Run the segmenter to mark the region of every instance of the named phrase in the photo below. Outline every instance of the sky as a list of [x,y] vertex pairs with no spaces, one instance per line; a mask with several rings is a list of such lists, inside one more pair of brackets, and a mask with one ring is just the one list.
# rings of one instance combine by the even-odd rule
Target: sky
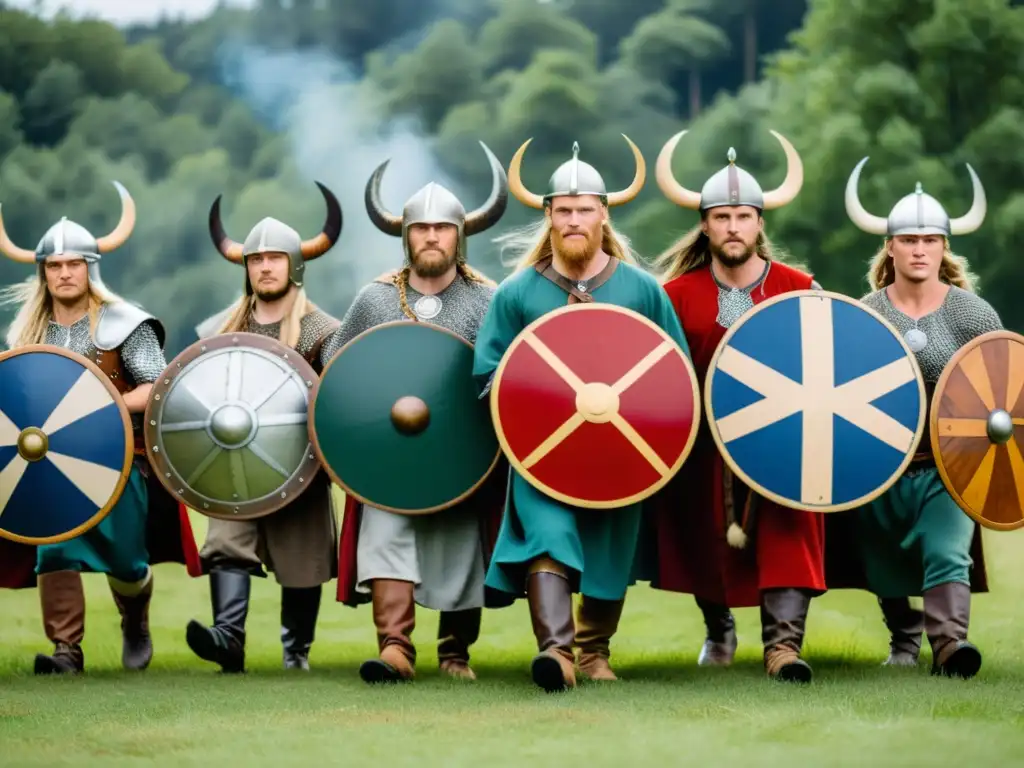
[[[43,14],[48,16],[62,8],[68,9],[73,16],[98,16],[117,24],[125,24],[155,20],[163,13],[175,16],[180,14],[190,18],[205,16],[216,4],[217,0],[42,0]],[[36,0],[4,0],[8,6],[24,9],[30,9],[36,4]],[[230,0],[231,5],[250,5],[253,0]]]

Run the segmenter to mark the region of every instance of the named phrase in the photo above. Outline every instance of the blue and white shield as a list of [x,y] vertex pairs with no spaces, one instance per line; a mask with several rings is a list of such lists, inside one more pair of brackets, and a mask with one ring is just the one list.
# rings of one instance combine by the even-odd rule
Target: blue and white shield
[[926,421],[926,399],[923,379],[913,353],[895,329],[878,314],[860,302],[840,294],[815,290],[786,293],[757,305],[728,330],[715,352],[705,382],[705,406],[711,433],[731,471],[761,496],[790,508],[820,512],[836,512],[866,504],[891,487],[908,466],[921,440]]
[[50,345],[33,345],[0,354],[0,537],[28,544],[50,544],[73,538],[99,524],[121,497],[131,470],[134,448],[130,416],[119,394],[96,364],[75,353]]

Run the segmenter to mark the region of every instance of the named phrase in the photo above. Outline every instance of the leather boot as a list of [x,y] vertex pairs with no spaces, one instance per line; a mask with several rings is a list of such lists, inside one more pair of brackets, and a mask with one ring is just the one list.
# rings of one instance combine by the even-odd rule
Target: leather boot
[[971,599],[970,586],[960,583],[946,583],[933,588],[924,593],[925,630],[932,648],[933,656],[932,674],[969,679],[978,673],[982,662],[980,651],[972,644],[967,641]]
[[611,601],[582,596],[577,612],[575,642],[578,649],[577,665],[580,675],[594,681],[614,681],[618,679],[610,665],[610,642],[617,629],[624,605],[624,600]]
[[913,607],[908,598],[879,598],[879,603],[886,625],[890,632],[890,653],[883,666],[916,666],[918,663],[924,629],[924,613]]
[[315,629],[321,601],[322,585],[310,588],[296,588],[282,587],[281,604],[281,638],[283,649],[283,665],[285,669],[296,669],[309,670],[309,654],[315,635]]
[[473,681],[477,678],[469,664],[469,648],[479,637],[482,615],[482,608],[477,608],[458,611],[441,611],[438,629],[438,645],[437,650],[440,670],[453,678]]
[[199,658],[218,664],[225,673],[244,673],[245,649],[245,630],[250,594],[250,574],[246,571],[230,569],[215,569],[209,573],[214,626],[208,628],[194,619],[187,624],[186,641],[190,648]]
[[125,669],[137,671],[146,669],[150,664],[153,653],[153,646],[148,624],[148,613],[153,590],[153,572],[150,567],[145,578],[139,584],[128,584],[108,577],[108,584],[115,603],[121,615],[122,645],[122,664]]
[[706,628],[706,639],[700,651],[697,662],[699,666],[712,666],[727,667],[732,664],[738,644],[734,616],[726,606],[697,597],[696,601],[703,615]]
[[800,658],[810,597],[796,588],[764,590],[761,596],[762,639],[764,647],[764,664],[769,677],[780,680],[807,683],[812,679],[812,668]]
[[573,615],[572,595],[569,582],[563,575],[545,571],[530,573],[527,584],[527,593],[533,628],[540,653],[532,660],[531,671],[534,682],[549,693],[576,687],[573,649],[575,630]]
[[81,647],[85,630],[85,601],[81,575],[76,571],[61,571],[39,575],[38,584],[45,635],[56,646],[53,655],[36,654],[34,665],[34,674],[77,674],[84,670],[84,654]]
[[412,680],[415,675],[416,650],[410,638],[415,626],[414,583],[406,581],[376,579],[371,582],[373,617],[377,632],[379,658],[366,661],[360,666],[360,676],[366,683],[392,683]]

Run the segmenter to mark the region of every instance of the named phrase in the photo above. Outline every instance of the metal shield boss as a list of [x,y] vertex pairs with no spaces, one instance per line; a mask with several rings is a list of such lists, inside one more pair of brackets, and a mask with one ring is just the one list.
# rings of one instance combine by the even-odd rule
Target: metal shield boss
[[366,330],[346,344],[325,367],[311,413],[310,432],[316,451],[332,480],[358,501],[380,509],[404,515],[429,514],[445,510],[467,498],[483,483],[497,464],[500,453],[485,401],[481,400],[472,374],[474,347],[455,333],[429,323],[393,321]]
[[145,442],[153,470],[169,493],[187,506],[207,516],[221,519],[248,520],[270,515],[294,501],[310,485],[320,468],[306,431],[308,410],[319,383],[316,373],[299,353],[272,338],[250,333],[229,333],[197,341],[175,358],[154,385],[145,416]]
[[818,512],[836,512],[858,507],[878,497],[894,484],[909,465],[922,438],[926,417],[926,398],[923,379],[913,353],[893,326],[863,303],[837,293],[809,290],[786,293],[761,302],[727,330],[714,355],[705,380],[705,405],[711,433],[728,467],[749,487],[763,497],[788,508]]
[[527,326],[508,348],[493,379],[490,408],[500,444],[512,467],[531,485],[548,496],[576,507],[606,509],[624,507],[650,497],[676,474],[688,456],[696,438],[700,415],[699,389],[694,369],[678,344],[659,326],[631,309],[604,303],[580,303],[558,308]]
[[930,411],[930,441],[937,468],[944,485],[963,511],[985,528],[1006,531],[1024,527],[1024,434],[1018,429],[1024,422],[1024,337],[1010,331],[994,331],[978,337],[961,348],[951,359],[937,382]]
[[65,541],[87,532],[101,522],[120,499],[133,466],[134,444],[130,415],[119,393],[95,363],[73,352],[51,345],[31,345],[0,354],[0,537],[27,544],[42,545]]

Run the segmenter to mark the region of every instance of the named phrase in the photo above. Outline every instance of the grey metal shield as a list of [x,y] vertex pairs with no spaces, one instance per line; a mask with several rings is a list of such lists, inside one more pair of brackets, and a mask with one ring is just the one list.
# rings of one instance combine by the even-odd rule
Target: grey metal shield
[[293,502],[310,484],[320,467],[309,438],[306,415],[319,385],[319,377],[301,355],[272,338],[248,333],[231,333],[197,341],[175,358],[154,385],[145,417],[145,441],[150,461],[161,482],[176,499],[206,516],[223,519],[244,520],[266,516]]

